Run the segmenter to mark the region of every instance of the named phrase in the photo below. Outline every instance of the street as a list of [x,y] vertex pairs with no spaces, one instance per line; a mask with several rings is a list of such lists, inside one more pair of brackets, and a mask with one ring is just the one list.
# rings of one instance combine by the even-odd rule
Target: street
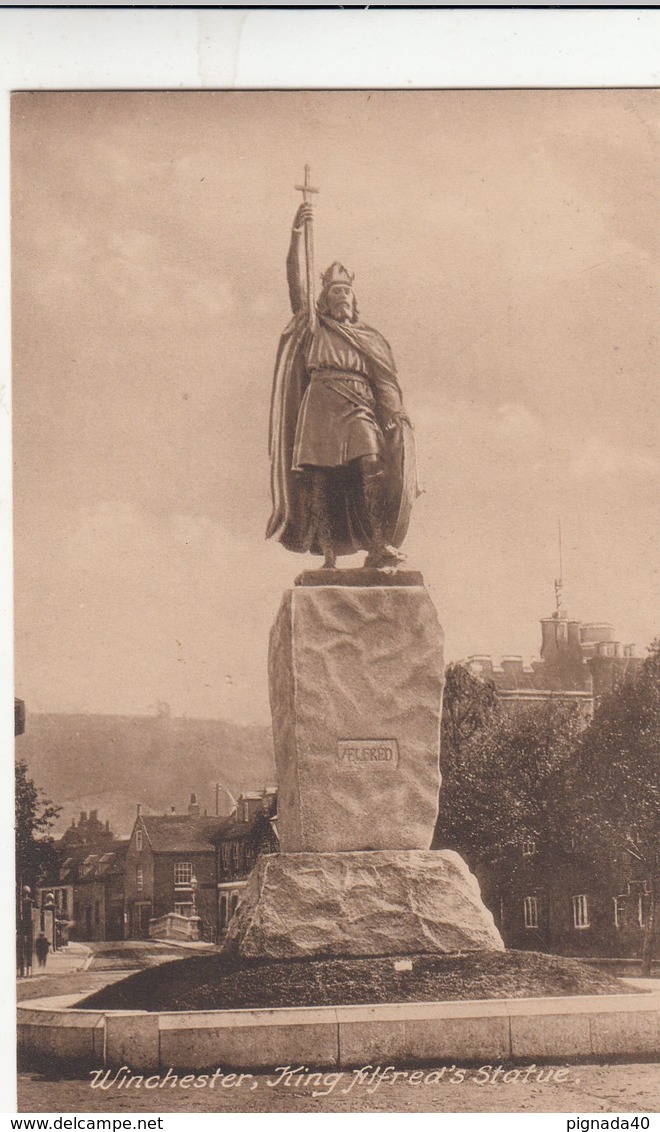
[[123,941],[80,944],[72,943],[61,950],[50,954],[44,972],[35,967],[33,976],[17,979],[17,1001],[69,994],[89,994],[134,972],[154,965],[188,957],[192,955],[216,950],[213,945],[202,944],[181,946],[175,944],[148,940]]

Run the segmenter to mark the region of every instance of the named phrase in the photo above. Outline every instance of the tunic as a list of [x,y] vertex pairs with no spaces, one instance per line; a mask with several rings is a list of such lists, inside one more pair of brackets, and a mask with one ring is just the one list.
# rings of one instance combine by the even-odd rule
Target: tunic
[[383,434],[376,415],[376,401],[369,377],[367,359],[350,341],[327,325],[319,323],[307,348],[305,361],[309,379],[300,408],[294,441],[292,471],[301,471],[305,466],[338,467],[367,454],[381,454],[383,450]]

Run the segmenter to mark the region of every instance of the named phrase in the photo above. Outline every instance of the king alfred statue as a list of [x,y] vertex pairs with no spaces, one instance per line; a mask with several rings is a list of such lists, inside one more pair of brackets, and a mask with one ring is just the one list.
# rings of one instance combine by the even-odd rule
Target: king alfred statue
[[[287,275],[293,318],[283,334],[278,351],[272,396],[270,434],[272,513],[266,532],[292,551],[324,556],[324,567],[334,568],[337,557],[366,549],[365,567],[394,569],[406,561],[399,549],[406,534],[417,483],[411,425],[404,409],[391,349],[381,334],[359,321],[352,275],[337,261],[322,274],[322,289],[317,302],[313,299],[312,206],[307,199],[311,189],[306,168],[303,203],[296,212],[287,262]],[[306,272],[301,271],[301,246],[304,232]]]

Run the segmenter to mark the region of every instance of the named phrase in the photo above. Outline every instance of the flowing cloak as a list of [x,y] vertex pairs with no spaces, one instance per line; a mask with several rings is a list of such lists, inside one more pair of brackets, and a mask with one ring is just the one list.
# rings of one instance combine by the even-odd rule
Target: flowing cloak
[[[310,475],[293,469],[294,443],[300,408],[309,380],[306,359],[311,334],[307,311],[300,311],[289,323],[280,341],[276,362],[271,405],[269,446],[271,462],[271,489],[273,509],[266,533],[293,552],[323,554],[315,536],[310,496]],[[319,314],[318,319],[333,332],[341,335],[365,358],[370,382],[376,401],[376,413],[382,430],[402,403],[395,365],[389,345],[377,331],[360,323],[340,323]],[[369,533],[366,517],[361,514],[359,472],[354,463],[332,469],[330,475],[329,518],[333,547],[338,555],[347,555],[368,547]],[[385,534],[387,541],[398,547],[405,537],[416,484],[412,435],[409,425],[403,424],[403,444],[385,444],[387,499]]]

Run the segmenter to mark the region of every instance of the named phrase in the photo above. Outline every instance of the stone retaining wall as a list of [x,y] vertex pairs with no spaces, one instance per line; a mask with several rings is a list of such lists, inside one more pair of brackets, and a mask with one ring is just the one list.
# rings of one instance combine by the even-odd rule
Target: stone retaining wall
[[165,1072],[169,1069],[202,1071],[219,1067],[256,1070],[288,1065],[346,1069],[370,1065],[458,1062],[476,1062],[604,1058],[649,1058],[660,1052],[660,998],[654,994],[457,1002],[151,1014],[139,1011],[91,1011],[72,1008],[72,997],[22,1003],[18,1010],[19,1058],[41,1066],[60,1061],[81,1063],[92,1068],[128,1066],[132,1072]]

